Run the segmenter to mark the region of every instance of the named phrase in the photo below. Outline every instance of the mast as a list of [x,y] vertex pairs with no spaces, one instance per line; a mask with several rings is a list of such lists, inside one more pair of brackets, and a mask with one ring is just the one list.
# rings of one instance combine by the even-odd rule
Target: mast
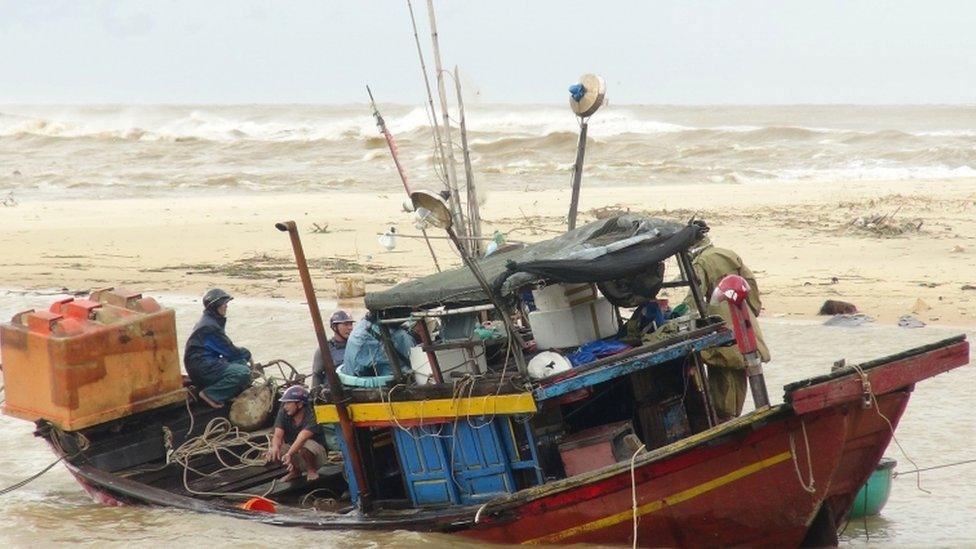
[[573,169],[571,187],[572,192],[570,207],[568,215],[568,230],[574,230],[576,225],[582,174],[585,152],[589,117],[597,111],[603,103],[606,93],[606,83],[602,77],[592,74],[585,74],[580,77],[580,81],[569,88],[570,96],[570,107],[579,119],[580,129],[576,158]]
[[466,228],[463,212],[461,208],[457,179],[449,113],[442,66],[441,62],[434,10],[433,5],[433,0],[427,0],[428,12],[437,79],[438,89],[445,132],[443,144],[446,145],[447,151],[446,159],[451,209],[457,231],[463,234],[468,234]]
[[445,189],[449,192],[451,191],[447,175],[446,157],[444,152],[443,143],[440,132],[440,126],[437,120],[437,112],[434,105],[431,88],[425,62],[420,43],[414,14],[411,1],[407,0],[408,9],[410,16],[411,22],[426,91],[427,95],[430,118],[433,128],[433,132],[434,144],[437,156],[435,163],[440,163],[440,172],[444,178]]
[[576,159],[574,163],[571,186],[571,198],[570,207],[568,215],[568,230],[572,230],[576,228],[577,215],[583,166],[586,146],[588,125],[588,119],[580,118],[580,130],[578,142]]
[[482,234],[480,212],[467,139],[465,116],[458,67],[455,65],[454,75],[459,113],[459,123],[466,180],[466,193],[469,228],[469,251],[476,256],[482,256],[482,243],[481,238]]

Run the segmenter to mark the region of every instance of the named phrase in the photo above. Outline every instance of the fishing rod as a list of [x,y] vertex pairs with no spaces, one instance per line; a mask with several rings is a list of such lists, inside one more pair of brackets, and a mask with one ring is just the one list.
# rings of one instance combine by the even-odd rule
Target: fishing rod
[[411,1],[407,0],[407,4],[419,59],[428,100],[429,114],[429,120],[432,126],[434,143],[440,165],[441,171],[439,175],[443,180],[446,189],[450,192],[450,185],[447,179],[446,157],[443,149],[443,145],[436,110],[434,104],[430,83],[417,29],[416,21],[412,7]]
[[464,235],[468,235],[464,213],[461,207],[452,137],[447,95],[445,90],[444,77],[445,72],[442,68],[435,14],[432,0],[427,0],[427,7],[435,69],[444,127],[444,143],[447,155],[446,162],[448,169],[448,176],[450,195],[451,213],[454,219],[454,224],[458,233]]
[[[389,131],[381,114],[379,111],[370,88],[368,85],[366,87],[377,126],[387,142],[390,152],[407,196],[410,197],[411,192],[405,171],[398,157],[398,149],[394,138]],[[438,260],[426,232],[426,229],[421,229],[425,241],[432,258],[437,271],[441,272]]]

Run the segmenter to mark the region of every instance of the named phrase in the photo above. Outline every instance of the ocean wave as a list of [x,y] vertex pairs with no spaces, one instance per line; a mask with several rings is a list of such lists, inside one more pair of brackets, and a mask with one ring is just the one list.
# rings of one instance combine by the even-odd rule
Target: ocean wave
[[[9,107],[0,112],[0,137],[26,138],[32,136],[152,142],[191,142],[195,140],[223,143],[256,141],[277,142],[359,142],[371,147],[384,143],[367,107],[334,108],[253,106],[249,107],[31,107],[13,113]],[[887,128],[875,129],[796,124],[723,124],[703,117],[686,123],[662,120],[673,117],[661,108],[649,113],[639,108],[607,106],[589,124],[589,135],[594,139],[695,136],[746,142],[771,140],[800,141],[826,137],[854,142],[861,140],[893,140],[915,138],[976,138],[976,128],[929,128],[918,130]],[[578,120],[566,109],[553,107],[480,107],[476,105],[467,112],[467,122],[473,146],[504,147],[515,139],[541,138],[555,140],[552,145],[563,145],[579,132]],[[431,117],[424,107],[394,107],[385,117],[389,129],[397,140],[431,139]],[[457,113],[452,112],[452,119],[457,120]]]
[[[372,190],[400,185],[385,142],[366,106],[332,107],[299,106],[13,107],[0,107],[0,190],[42,194],[59,190],[108,196],[182,192],[268,192],[350,188]],[[976,130],[967,127],[976,109],[934,112],[912,109],[709,108],[610,106],[590,120],[585,176],[607,184],[679,184],[683,182],[747,182],[751,181],[949,179],[976,177]],[[576,118],[564,107],[474,105],[469,109],[467,121],[475,177],[497,185],[534,184],[542,188],[567,184],[580,130]],[[388,125],[398,142],[401,162],[413,183],[439,182],[428,113],[421,107],[392,106],[383,110]]]

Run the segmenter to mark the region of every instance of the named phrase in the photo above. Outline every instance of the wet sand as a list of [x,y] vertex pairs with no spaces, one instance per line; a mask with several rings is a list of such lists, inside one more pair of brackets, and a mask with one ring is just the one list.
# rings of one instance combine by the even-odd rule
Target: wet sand
[[[298,221],[320,295],[335,296],[335,275],[363,274],[369,291],[385,288],[402,279],[435,272],[423,240],[399,237],[394,251],[385,251],[377,242],[377,234],[392,226],[405,235],[419,235],[401,206],[405,195],[397,192],[326,191],[321,193],[149,198],[110,200],[26,201],[0,210],[5,229],[0,237],[6,258],[0,269],[0,287],[45,291],[77,291],[120,285],[141,290],[198,294],[215,284],[241,296],[300,299],[301,290],[287,237],[272,225],[287,218]],[[915,312],[924,323],[972,325],[976,318],[976,180],[937,181],[710,184],[673,186],[603,187],[599,181],[584,180],[580,209],[582,222],[626,211],[685,221],[694,215],[709,221],[714,243],[737,250],[758,276],[768,317],[811,317],[826,298],[850,301],[880,322],[893,323],[903,314]],[[485,234],[499,229],[511,240],[536,241],[563,231],[570,193],[526,186],[522,191],[491,191],[483,208]],[[442,238],[433,244],[443,266],[461,264]],[[859,218],[866,222],[884,217],[878,226],[856,227]]]

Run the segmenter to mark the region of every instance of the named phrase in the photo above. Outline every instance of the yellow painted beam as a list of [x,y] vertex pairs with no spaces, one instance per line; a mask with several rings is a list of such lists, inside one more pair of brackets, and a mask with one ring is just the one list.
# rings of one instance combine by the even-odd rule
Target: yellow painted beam
[[[536,403],[530,392],[514,394],[478,396],[454,399],[441,399],[372,403],[355,403],[348,406],[350,416],[354,423],[390,422],[399,421],[413,421],[438,418],[462,418],[472,416],[501,415],[532,413],[537,411]],[[315,412],[318,423],[339,423],[338,415],[335,405],[315,405]]]

